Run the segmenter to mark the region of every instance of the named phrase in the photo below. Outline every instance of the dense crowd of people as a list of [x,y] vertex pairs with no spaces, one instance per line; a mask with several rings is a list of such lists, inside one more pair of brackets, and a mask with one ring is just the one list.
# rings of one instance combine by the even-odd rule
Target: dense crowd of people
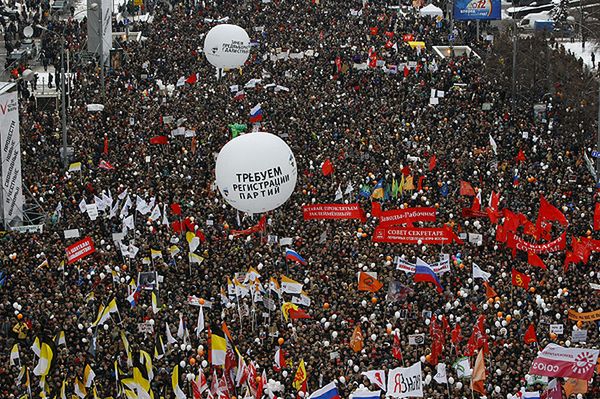
[[[179,365],[179,385],[188,398],[195,397],[193,384],[201,373],[208,380],[205,395],[236,397],[258,396],[253,381],[237,385],[233,377],[222,390],[223,370],[211,367],[209,334],[228,328],[233,370],[244,361],[269,380],[262,395],[292,398],[299,395],[293,384],[301,360],[305,364],[307,395],[335,379],[342,398],[359,388],[380,389],[361,373],[422,363],[425,398],[478,397],[452,366],[467,350],[467,342],[481,315],[488,340],[486,398],[511,398],[525,391],[544,391],[547,381],[527,374],[532,361],[546,344],[598,348],[599,321],[578,322],[568,319],[568,311],[588,312],[599,310],[597,254],[563,267],[575,237],[593,237],[597,190],[585,159],[594,147],[595,126],[564,125],[577,119],[577,108],[566,106],[568,99],[553,94],[540,100],[547,108],[535,119],[530,102],[511,107],[510,89],[483,77],[485,55],[492,53],[493,41],[477,38],[472,25],[422,16],[410,4],[394,10],[395,1],[259,1],[149,2],[152,22],[134,22],[129,31],[142,31],[142,41],[115,41],[124,54],[122,65],[107,70],[104,95],[97,64],[81,62],[71,65],[68,136],[74,152],[71,163],[81,162],[81,170],[65,171],[59,152],[62,144],[60,114],[35,104],[32,88],[20,82],[20,128],[24,185],[48,216],[42,233],[3,232],[0,241],[2,348],[0,352],[0,397],[10,398],[26,396],[57,397],[76,395],[88,364],[96,376],[83,397],[133,397],[122,382],[141,369],[154,397],[174,398],[171,373]],[[215,160],[220,148],[232,138],[230,126],[235,123],[281,136],[295,153],[299,181],[289,201],[268,214],[265,230],[247,236],[231,234],[256,225],[261,215],[246,215],[227,205],[214,185]],[[492,192],[501,194],[497,212],[508,209],[535,223],[542,195],[568,218],[568,228],[554,222],[546,237],[519,228],[518,233],[532,243],[544,243],[567,231],[567,249],[541,256],[547,269],[530,265],[526,254],[497,241],[502,215],[494,224],[487,216],[463,217],[463,209],[472,207],[473,197],[462,195],[461,181],[481,191],[484,209]],[[383,209],[436,207],[437,223],[417,223],[425,227],[451,226],[456,233],[481,233],[481,244],[411,245],[373,242],[370,238],[379,221],[371,213],[371,201],[381,201]],[[221,17],[246,29],[254,45],[248,62],[239,70],[225,71],[220,78],[202,53],[203,36]],[[86,48],[85,22],[31,11],[14,25],[21,29],[32,21],[64,34],[72,55]],[[334,202],[361,203],[368,220],[302,220],[302,205]],[[302,284],[311,306],[299,305],[311,318],[285,321],[280,306],[292,298],[272,291],[269,278],[279,281],[283,275]],[[440,276],[443,293],[396,268],[396,260],[437,262],[441,254],[449,254],[451,271]],[[444,347],[438,361],[448,366],[448,385],[430,380],[437,372],[431,358],[431,319],[448,322]],[[431,46],[446,45],[451,28],[479,54],[441,58]],[[52,366],[43,383],[33,372],[41,357],[32,350],[43,341],[53,344]],[[64,249],[85,236],[94,240],[95,253],[68,265]],[[230,292],[228,280],[246,284],[250,267],[260,274],[262,296]],[[60,66],[59,37],[36,29],[49,64]],[[384,287],[374,293],[357,290],[358,271],[376,272]],[[306,259],[306,266],[285,259],[285,249],[271,237],[292,238],[291,247]],[[135,290],[142,272],[155,272],[160,276],[156,290]],[[528,289],[512,286],[510,270],[516,269],[532,277]],[[487,295],[482,279],[473,279],[473,264],[490,273],[489,285],[498,295]],[[199,307],[189,303],[189,296],[203,298],[206,328],[197,333]],[[80,205],[111,199],[95,220]],[[188,257],[187,229],[200,239],[195,262]],[[583,394],[587,399],[600,397],[598,371]],[[258,127],[248,122],[249,111],[260,103],[264,118]],[[350,344],[357,324],[364,337],[363,348],[355,353]],[[118,311],[99,324],[97,318],[114,298]],[[415,185],[392,190],[392,183],[411,176]],[[374,199],[368,194],[383,179],[384,198]],[[586,342],[572,342],[572,331],[587,329]],[[523,342],[530,324],[536,329],[536,343]],[[409,344],[408,335],[425,333],[423,345]],[[394,336],[400,337],[401,359],[393,354]],[[321,165],[329,159],[334,172],[324,177]],[[550,324],[563,324],[564,334],[549,333]],[[168,136],[168,144],[151,144],[151,137]],[[284,354],[285,364],[275,368],[276,350]],[[64,230],[78,229],[80,238],[65,238]],[[403,36],[426,43],[424,48],[409,45]],[[87,104],[104,104],[101,112],[88,112]],[[18,343],[19,361],[10,361],[13,346]],[[196,134],[171,135],[178,126]],[[433,105],[431,91],[444,91]],[[144,351],[152,357],[149,377]],[[123,221],[134,214],[133,227]],[[401,296],[389,290],[401,286]],[[463,334],[452,336],[458,324]],[[340,186],[344,198],[335,199]]]

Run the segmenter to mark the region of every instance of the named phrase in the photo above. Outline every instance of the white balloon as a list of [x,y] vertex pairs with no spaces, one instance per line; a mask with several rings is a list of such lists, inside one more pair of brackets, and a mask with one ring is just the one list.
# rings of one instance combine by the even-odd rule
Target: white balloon
[[231,69],[240,67],[245,63],[249,56],[250,52],[250,39],[246,31],[242,28],[238,26],[230,24],[222,24],[214,27],[207,33],[204,42],[204,53],[209,63],[218,68],[227,68]]
[[456,387],[457,389],[461,389],[463,386],[462,381],[461,383],[460,381],[456,383]]
[[225,201],[238,210],[250,213],[261,213],[276,209],[288,200],[295,188],[297,179],[297,167],[295,158],[290,148],[281,138],[273,134],[259,132],[242,135],[228,142],[221,150],[217,158],[215,172],[217,185]]
[[203,360],[201,364],[202,367],[205,368],[208,366],[208,362],[205,360]]

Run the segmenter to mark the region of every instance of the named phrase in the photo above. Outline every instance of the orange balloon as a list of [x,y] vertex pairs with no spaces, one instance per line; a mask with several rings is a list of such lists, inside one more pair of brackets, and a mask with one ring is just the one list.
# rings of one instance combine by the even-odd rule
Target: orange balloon
[[487,304],[492,304],[494,302],[493,298],[489,298],[487,302],[489,303]]
[[202,298],[200,298],[199,301],[200,305],[204,305],[205,304],[205,300]]
[[429,354],[428,353],[425,357],[426,361],[429,362],[430,362],[431,358],[431,355]]
[[360,226],[357,231],[361,233],[363,232],[363,230]]
[[372,297],[371,300],[371,301],[373,304],[377,303],[377,298],[376,297]]
[[190,365],[194,365],[196,363],[196,359],[194,357],[190,357],[189,362]]
[[535,291],[535,287],[530,287],[530,289],[529,289],[531,293],[534,293]]
[[19,313],[17,316],[17,319],[21,320],[23,317],[23,315]]
[[366,233],[362,233],[362,238],[363,238],[367,237],[367,234]]
[[257,375],[255,379],[257,383],[260,383],[262,378],[261,377],[260,375]]
[[507,322],[508,323],[510,323],[512,319],[512,316],[511,315],[507,315],[505,319]]
[[326,302],[326,303],[323,304],[323,308],[325,309],[329,309],[330,308],[330,304]]
[[580,328],[583,326],[583,322],[581,320],[577,322],[577,327]]
[[550,333],[549,335],[552,340],[555,340],[557,338],[557,334],[555,333]]
[[392,330],[390,327],[386,327],[386,332],[387,334],[391,334]]
[[284,342],[284,338],[280,337],[278,340],[279,345],[282,345]]
[[498,312],[497,315],[498,318],[502,318],[503,314],[502,312]]
[[495,297],[495,302],[500,302],[500,298],[499,297]]
[[122,270],[126,271],[128,268],[128,266],[127,265],[123,265],[122,268]]

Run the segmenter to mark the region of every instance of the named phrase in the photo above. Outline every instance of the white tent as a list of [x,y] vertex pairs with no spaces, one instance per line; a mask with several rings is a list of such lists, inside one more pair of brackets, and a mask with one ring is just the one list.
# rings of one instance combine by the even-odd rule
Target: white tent
[[434,4],[430,4],[426,6],[422,8],[421,8],[419,12],[421,16],[431,16],[429,17],[443,16],[443,11],[439,8],[433,5]]

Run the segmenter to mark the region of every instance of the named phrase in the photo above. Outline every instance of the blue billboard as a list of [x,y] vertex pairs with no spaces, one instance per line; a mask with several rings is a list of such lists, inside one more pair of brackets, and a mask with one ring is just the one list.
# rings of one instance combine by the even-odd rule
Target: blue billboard
[[501,20],[501,0],[454,0],[453,15],[455,20]]

